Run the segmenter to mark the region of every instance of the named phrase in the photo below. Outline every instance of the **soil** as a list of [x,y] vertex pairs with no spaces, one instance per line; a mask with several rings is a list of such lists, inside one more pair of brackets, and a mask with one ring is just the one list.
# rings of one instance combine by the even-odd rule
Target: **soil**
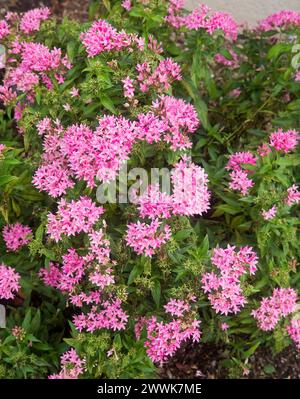
[[[238,370],[236,375],[229,373],[227,369],[222,366],[223,361],[229,358],[225,347],[219,347],[208,344],[196,345],[187,343],[177,351],[176,355],[167,363],[159,369],[159,376],[163,378],[174,379],[179,378],[215,379],[237,377],[243,370]],[[245,374],[243,378],[256,379],[270,378],[279,379],[300,379],[300,353],[294,346],[290,346],[274,357],[269,349],[258,349],[249,362],[247,366],[249,373]],[[91,0],[0,0],[0,15],[4,15],[8,11],[23,12],[36,7],[47,6],[51,9],[52,13],[60,18],[64,16],[85,22],[88,18],[88,6]],[[188,0],[189,5],[193,5],[193,0]],[[212,6],[213,1],[207,3]]]
[[249,369],[249,373],[243,374],[243,369],[238,367],[234,373],[221,365],[229,357],[225,347],[218,347],[208,344],[199,345],[185,344],[185,346],[181,347],[175,356],[158,371],[161,378],[176,379],[221,379],[236,378],[259,379],[300,379],[300,351],[293,346],[288,347],[278,354],[273,356],[270,350],[265,348],[257,350],[247,365],[245,370]]
[[4,15],[7,11],[24,12],[37,7],[48,6],[51,10],[52,14],[61,17],[67,16],[72,19],[83,21],[87,21],[88,17],[88,8],[90,0],[28,0],[0,0],[0,15]]

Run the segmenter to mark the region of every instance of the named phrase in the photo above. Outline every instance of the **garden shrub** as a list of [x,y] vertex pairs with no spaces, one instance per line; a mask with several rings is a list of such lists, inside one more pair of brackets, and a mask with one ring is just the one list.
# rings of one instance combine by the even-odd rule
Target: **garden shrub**
[[[0,114],[0,221],[1,231],[0,298],[6,309],[6,327],[0,330],[0,378],[138,378],[157,376],[157,367],[168,361],[186,341],[188,346],[212,344],[225,346],[229,355],[221,365],[230,369],[231,376],[249,373],[248,361],[258,347],[267,346],[275,353],[290,345],[300,345],[300,328],[298,310],[299,270],[299,171],[300,157],[297,152],[300,103],[300,88],[297,55],[300,45],[300,13],[285,11],[270,16],[253,29],[241,29],[229,14],[211,11],[203,5],[191,12],[184,11],[182,0],[94,1],[90,7],[91,23],[54,19],[46,7],[22,14],[8,13],[0,23],[0,37],[6,52],[0,98],[3,104]],[[161,183],[167,175],[170,190],[161,190]]]

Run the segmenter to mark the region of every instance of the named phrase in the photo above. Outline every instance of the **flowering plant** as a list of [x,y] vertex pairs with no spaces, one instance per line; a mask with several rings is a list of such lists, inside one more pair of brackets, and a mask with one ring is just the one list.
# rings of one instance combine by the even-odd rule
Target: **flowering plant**
[[[260,345],[271,345],[277,351],[294,342],[299,348],[298,289],[299,229],[297,204],[300,200],[298,141],[300,86],[291,65],[293,50],[289,38],[292,31],[299,42],[299,14],[283,12],[260,22],[257,28],[239,33],[239,26],[229,14],[213,11],[203,4],[190,13],[184,10],[182,1],[137,0],[94,2],[90,8],[91,22],[82,24],[66,19],[59,21],[52,17],[49,8],[40,8],[23,14],[7,13],[0,23],[0,37],[6,49],[5,73],[0,88],[1,111],[0,178],[1,246],[0,299],[7,309],[6,329],[1,329],[0,376],[61,379],[68,378],[123,378],[152,376],[184,345],[224,344],[231,356],[223,364],[234,375],[244,370],[249,358]],[[14,375],[15,358],[20,364]],[[161,180],[168,183],[163,191]]]

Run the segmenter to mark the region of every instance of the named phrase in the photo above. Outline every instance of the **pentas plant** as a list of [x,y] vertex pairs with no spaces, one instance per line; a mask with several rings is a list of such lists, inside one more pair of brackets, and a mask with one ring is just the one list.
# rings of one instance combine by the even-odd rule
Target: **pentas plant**
[[[5,72],[0,89],[0,98],[5,108],[0,114],[0,192],[1,236],[0,298],[8,309],[7,328],[1,331],[0,358],[4,365],[0,375],[22,378],[136,378],[155,375],[155,366],[162,367],[183,346],[204,345],[208,342],[225,345],[229,354],[225,367],[250,372],[245,364],[259,346],[270,345],[276,352],[293,342],[299,347],[298,271],[299,247],[298,218],[300,195],[298,143],[299,84],[297,71],[292,68],[292,47],[299,28],[298,13],[285,11],[261,21],[253,31],[238,32],[239,26],[230,15],[202,5],[189,12],[183,8],[183,1],[114,0],[90,7],[90,13],[94,20],[83,25],[70,20],[54,21],[48,8],[39,8],[23,14],[8,13],[0,23],[0,38],[6,49]],[[7,356],[15,358],[16,347],[20,361],[13,371]],[[167,189],[163,185],[166,171],[168,176]],[[160,177],[152,179],[153,167]]]

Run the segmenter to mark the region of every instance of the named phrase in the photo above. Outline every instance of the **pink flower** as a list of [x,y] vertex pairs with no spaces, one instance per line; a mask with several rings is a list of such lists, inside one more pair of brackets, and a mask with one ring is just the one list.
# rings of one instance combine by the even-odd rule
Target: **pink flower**
[[143,64],[137,64],[136,69],[138,73],[137,79],[140,83],[140,88],[142,92],[147,92],[151,86],[159,92],[166,91],[171,87],[171,83],[175,80],[181,80],[181,69],[179,65],[172,60],[173,59],[167,58],[169,59],[162,60],[152,73],[150,66],[148,62],[144,62]]
[[72,111],[71,110],[71,107],[69,103],[67,103],[63,105],[64,110],[68,112]]
[[285,200],[286,203],[291,206],[292,205],[299,202],[300,200],[300,191],[298,190],[298,186],[294,184],[289,188],[287,190],[287,197]]
[[131,4],[131,0],[123,0],[122,4],[121,2],[122,7],[128,11],[130,10],[132,6]]
[[298,318],[296,319],[292,319],[290,323],[287,327],[287,331],[291,338],[296,344],[297,348],[300,349],[300,319]]
[[100,19],[100,20],[94,22],[91,27],[87,32],[82,33],[80,37],[85,47],[89,57],[93,57],[102,52],[107,51],[119,51],[131,45],[131,37],[123,31],[119,32],[114,28],[110,24],[104,20]]
[[269,146],[267,145],[269,144],[264,143],[257,148],[257,152],[261,157],[265,157],[269,155],[271,152],[271,150]]
[[52,163],[46,164],[39,167],[35,174],[33,178],[33,183],[40,191],[44,191],[54,198],[66,194],[67,189],[74,187],[74,182],[70,178],[70,172],[57,161],[53,161]]
[[77,97],[79,94],[79,90],[77,88],[73,87],[70,92],[71,96],[73,97]]
[[32,233],[32,230],[27,226],[25,226],[19,223],[17,223],[10,225],[6,225],[3,229],[3,238],[5,242],[8,251],[12,251],[14,252],[18,250],[20,248],[25,245],[29,242],[31,238],[30,237]]
[[[230,156],[229,161],[226,167],[227,171],[228,170],[238,171],[245,170],[241,167],[245,164],[256,165],[257,159],[252,153],[248,152],[237,152]],[[250,172],[248,171],[246,169],[246,172]]]
[[210,207],[209,201],[210,199],[210,193],[207,186],[208,180],[207,175],[203,168],[191,162],[189,158],[184,158],[176,164],[171,174],[171,178],[173,185],[173,210],[174,214],[187,215],[201,215],[206,212],[207,212]]
[[73,321],[76,328],[80,331],[84,330],[84,329],[88,332],[92,332],[101,329],[112,329],[113,331],[120,330],[124,329],[128,319],[128,317],[125,313],[121,308],[121,301],[118,299],[110,301],[104,301],[102,304],[102,309],[99,309],[95,306],[93,306],[88,314],[82,313],[74,316]]
[[164,362],[175,353],[182,343],[190,339],[194,342],[199,342],[201,334],[199,329],[200,321],[195,319],[191,321],[185,322],[181,319],[172,321],[168,323],[158,322],[156,317],[154,316],[148,319],[143,318],[138,321],[135,330],[137,334],[137,340],[139,337],[140,333],[144,326],[146,327],[147,335],[146,341],[144,345],[147,349],[147,353],[153,362],[162,364]]
[[138,200],[138,205],[140,216],[144,218],[148,217],[152,219],[161,218],[168,218],[171,216],[171,212],[173,208],[173,204],[172,197],[165,193],[159,191],[159,185],[157,184],[155,185],[151,185],[147,187],[147,189],[141,196]]
[[51,379],[78,379],[79,376],[84,373],[85,359],[81,359],[77,354],[75,350],[76,349],[71,348],[69,351],[64,353],[61,357],[61,371],[57,374],[50,375],[48,378]]
[[41,21],[47,20],[50,14],[50,12],[49,8],[45,7],[43,8],[37,8],[29,11],[25,13],[21,19],[20,24],[20,28],[23,32],[28,33],[30,33],[34,31],[38,31],[40,29],[40,25]]
[[226,323],[222,323],[221,326],[221,330],[224,331],[228,330],[229,329],[229,325]]
[[5,20],[1,20],[0,23],[0,40],[1,40],[7,36],[10,32],[9,27],[6,21]]
[[142,223],[140,221],[133,223],[128,224],[125,239],[127,244],[134,249],[137,254],[143,254],[150,257],[153,255],[155,250],[159,248],[169,240],[171,235],[170,227],[166,224],[164,227],[160,227],[162,223],[157,220],[159,219],[153,219],[150,224]]
[[232,247],[228,245],[226,249],[219,248],[214,250],[211,260],[213,265],[217,268],[218,272],[204,273],[201,279],[204,292],[209,293],[208,297],[214,310],[218,313],[224,314],[235,313],[239,312],[241,308],[245,305],[246,299],[243,294],[239,279],[243,275],[249,272],[249,274],[256,274],[258,259],[256,254],[251,247],[243,247],[237,252],[234,246]]
[[129,76],[126,77],[126,78],[122,80],[124,92],[124,97],[131,99],[134,97],[134,91],[133,80],[129,78]]
[[275,148],[278,151],[282,151],[286,153],[290,152],[292,150],[297,146],[298,142],[300,139],[299,133],[295,130],[289,130],[285,132],[281,129],[278,130],[270,135],[270,146]]
[[166,124],[167,128],[163,138],[166,142],[171,144],[171,149],[173,150],[190,148],[192,144],[188,139],[187,134],[195,132],[199,124],[199,120],[195,108],[191,105],[180,99],[169,96],[162,95],[152,105],[153,110],[160,118]]
[[2,144],[0,144],[0,159],[2,157],[3,153],[6,148],[6,145]]
[[14,292],[18,291],[20,287],[19,281],[20,279],[20,275],[12,268],[2,263],[1,265],[0,263],[0,299],[13,299],[14,297]]
[[281,318],[285,317],[294,312],[296,308],[297,294],[295,290],[290,288],[275,288],[271,297],[263,298],[259,308],[255,310],[251,313],[257,321],[260,328],[265,331],[273,330]]
[[187,303],[181,300],[171,299],[164,307],[165,311],[173,316],[182,317],[184,313],[184,312],[188,312],[190,309],[190,305]]
[[238,66],[238,57],[236,53],[232,50],[230,48],[229,52],[231,56],[231,59],[226,58],[226,57],[219,53],[215,55],[214,60],[218,63],[222,64],[222,65],[234,68]]
[[290,25],[294,25],[296,26],[300,25],[300,12],[289,10],[282,10],[276,13],[275,13],[260,21],[259,25],[259,29],[264,30],[262,31],[267,31],[275,29],[275,28],[286,27]]
[[273,219],[276,215],[277,211],[277,206],[275,205],[267,211],[263,210],[262,212],[262,216],[265,220],[269,220]]
[[240,96],[242,92],[240,88],[236,88],[236,89],[231,90],[228,95],[233,98],[238,97]]
[[296,82],[300,82],[300,71],[298,71],[297,73],[296,71],[295,80]]
[[249,190],[254,184],[252,180],[248,178],[248,176],[246,172],[239,170],[241,171],[234,171],[230,173],[231,183],[230,181],[229,187],[234,190],[240,191],[243,196],[245,196],[248,194]]
[[95,223],[104,212],[103,207],[97,207],[89,197],[85,197],[81,196],[78,201],[72,200],[71,202],[61,199],[58,204],[58,210],[56,215],[49,213],[48,216],[48,227],[47,232],[57,243],[61,238],[62,234],[69,236],[75,235],[77,233],[83,232],[87,233],[92,231],[92,228]]

